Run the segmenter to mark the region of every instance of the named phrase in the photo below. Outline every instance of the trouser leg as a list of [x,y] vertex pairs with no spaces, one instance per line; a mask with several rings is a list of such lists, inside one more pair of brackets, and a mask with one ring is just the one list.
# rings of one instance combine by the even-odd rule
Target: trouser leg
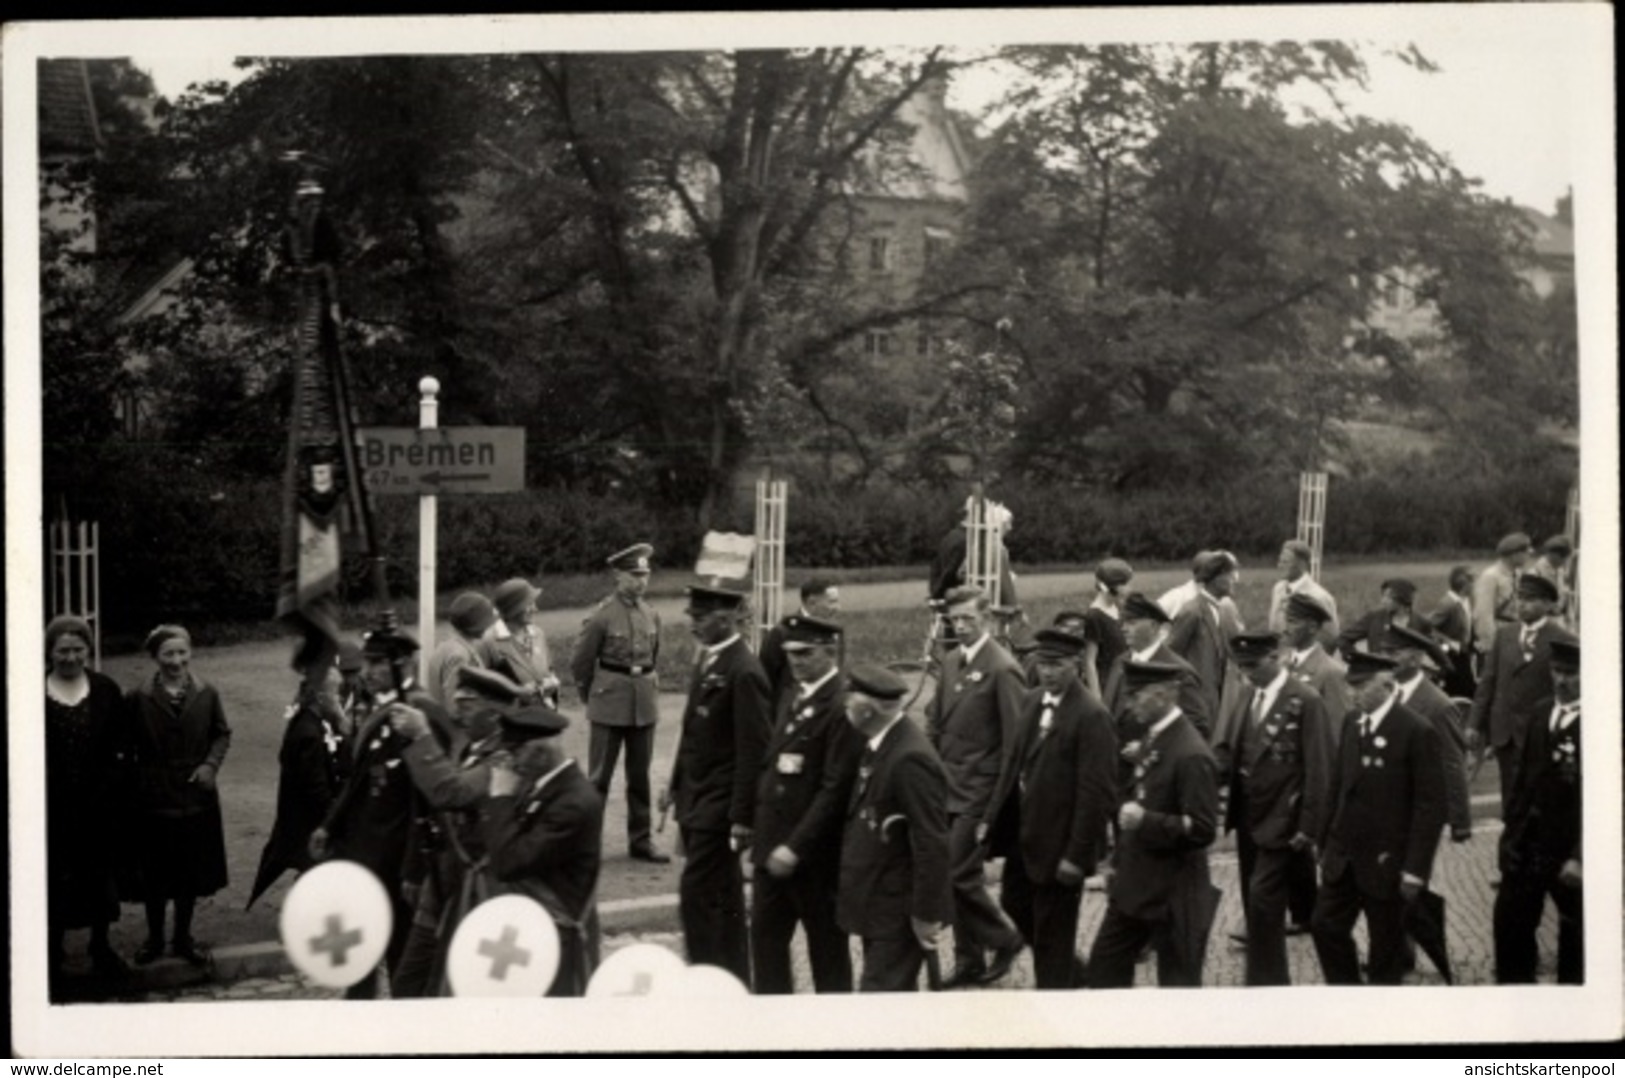
[[763,867],[758,867],[753,878],[750,926],[751,951],[755,993],[760,994],[791,994],[794,989],[791,955],[791,943],[797,920],[795,905],[791,891],[792,881],[777,879],[769,875]]
[[743,882],[737,855],[730,849],[728,832],[700,831],[684,828],[682,836],[686,855],[679,885],[680,912],[690,964],[711,964],[727,969],[748,987],[750,983],[749,951],[743,894]]
[[800,869],[792,881],[796,907],[805,935],[815,990],[819,993],[850,993],[854,987],[849,936],[839,927],[836,916],[837,867],[816,865],[803,873]]
[[1352,868],[1348,868],[1336,879],[1324,879],[1317,897],[1311,929],[1316,950],[1326,983],[1330,985],[1361,985],[1358,954],[1351,931],[1360,914],[1360,897],[1354,881]]
[[1558,880],[1550,884],[1550,891],[1559,916],[1557,967],[1559,984],[1583,984],[1585,979],[1583,892],[1582,887],[1571,887]]
[[1405,935],[1403,925],[1404,901],[1397,896],[1381,899],[1365,896],[1362,902],[1370,939],[1369,970],[1370,983],[1380,985],[1397,985],[1401,983],[1406,970],[1405,955]]
[[1546,890],[1544,881],[1524,874],[1510,873],[1503,877],[1495,898],[1493,913],[1493,934],[1495,950],[1495,973],[1497,983],[1535,983],[1538,962],[1537,931],[1543,910]]
[[954,926],[956,963],[962,968],[977,969],[985,967],[985,950],[1019,945],[1020,934],[999,909],[984,884],[984,849],[975,839],[977,819],[967,815],[956,815],[950,819],[949,852],[954,902]]
[[1256,851],[1247,907],[1249,938],[1246,959],[1246,983],[1250,986],[1290,984],[1285,931],[1293,853],[1287,849],[1262,849]]
[[1088,960],[1088,987],[1095,989],[1132,987],[1138,957],[1145,945],[1152,938],[1153,928],[1151,924],[1123,914],[1114,905],[1109,907],[1092,944]]
[[156,899],[147,899],[144,904],[148,940],[161,945],[165,937],[165,919],[167,900],[160,898]]
[[1076,981],[1076,941],[1083,891],[1081,884],[1075,887],[1055,884],[1033,886],[1031,903],[1032,919],[1032,934],[1028,937],[1031,943],[1036,986],[1040,989],[1069,989],[1081,986]]
[[1291,923],[1306,927],[1311,923],[1315,906],[1318,885],[1315,859],[1308,850],[1291,852],[1287,867],[1287,908]]
[[1515,743],[1510,741],[1504,745],[1498,746],[1494,749],[1497,766],[1500,790],[1501,818],[1505,819],[1506,809],[1511,799],[1517,763],[1520,754]]
[[646,726],[623,728],[622,735],[626,749],[626,775],[628,812],[627,823],[629,847],[634,850],[647,845],[651,842],[651,791],[650,776],[656,727],[651,724]]
[[1028,877],[1019,855],[1010,855],[1004,859],[1001,881],[999,907],[1026,941],[1031,945],[1034,941],[1034,887]]
[[621,728],[593,722],[590,727],[589,738],[589,779],[597,789],[601,797],[607,804],[608,794],[620,753],[621,741],[619,734]]
[[878,992],[917,991],[920,972],[924,962],[924,951],[915,939],[909,938],[864,938],[862,942],[863,961],[858,990],[862,992]]

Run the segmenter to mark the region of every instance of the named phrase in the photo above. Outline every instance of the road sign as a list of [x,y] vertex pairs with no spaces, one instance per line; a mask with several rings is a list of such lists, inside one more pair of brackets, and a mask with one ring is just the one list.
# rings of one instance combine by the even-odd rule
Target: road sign
[[368,491],[375,494],[430,495],[486,494],[524,490],[525,439],[523,427],[437,427],[433,429],[373,427],[358,430],[359,456]]

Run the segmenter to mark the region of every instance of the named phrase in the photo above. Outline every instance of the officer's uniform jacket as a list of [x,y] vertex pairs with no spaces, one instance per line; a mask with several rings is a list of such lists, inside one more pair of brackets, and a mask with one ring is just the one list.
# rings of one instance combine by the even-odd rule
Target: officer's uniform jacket
[[1230,790],[1225,820],[1226,830],[1244,828],[1259,848],[1284,848],[1298,832],[1314,839],[1324,828],[1331,785],[1332,747],[1324,704],[1311,688],[1288,675],[1260,723],[1252,717],[1253,685],[1248,678],[1236,678],[1247,690],[1236,692],[1214,735],[1213,746],[1222,785]]
[[1022,699],[1027,687],[1020,667],[1004,648],[989,636],[967,665],[963,647],[950,651],[944,660],[938,690],[928,709],[928,733],[949,778],[947,809],[950,814],[976,816],[991,828],[1015,785]]
[[[1165,728],[1144,740],[1133,758],[1128,784],[1122,793],[1125,801],[1138,801],[1146,812],[1139,828],[1121,831],[1114,857],[1116,870],[1110,883],[1109,902],[1126,916],[1148,921],[1166,920],[1170,915],[1170,904],[1175,894],[1198,889],[1209,881],[1207,848],[1215,838],[1218,822],[1217,766],[1211,751],[1196,727],[1180,714]],[[1190,829],[1186,832],[1181,817],[1189,817]]]
[[588,722],[612,726],[650,726],[658,720],[656,664],[659,650],[660,620],[654,608],[641,598],[629,602],[615,592],[601,601],[585,621],[577,639],[571,663],[571,675],[585,704]]
[[764,865],[774,848],[787,845],[804,864],[817,863],[833,868],[839,855],[843,822],[864,742],[844,716],[845,678],[837,671],[805,700],[799,699],[799,685],[791,680],[779,702],[775,724],[767,741],[758,782],[752,858],[754,865]]
[[1466,767],[1466,739],[1462,723],[1463,717],[1447,695],[1424,674],[1409,696],[1401,702],[1430,722],[1438,737],[1441,766],[1443,771],[1447,819],[1452,830],[1471,830],[1470,798]]
[[1582,776],[1580,714],[1556,733],[1550,729],[1555,701],[1548,700],[1545,707],[1535,709],[1526,739],[1517,777],[1505,816],[1506,825],[1500,843],[1500,870],[1505,874],[1522,874],[1548,879],[1555,878],[1566,860],[1582,860]]
[[732,824],[751,827],[754,819],[757,781],[771,727],[767,678],[743,639],[738,637],[710,660],[697,666],[684,715],[670,790],[679,824],[686,829],[727,832]]
[[1359,733],[1360,710],[1351,711],[1345,719],[1334,780],[1331,819],[1322,838],[1324,878],[1334,880],[1351,870],[1360,891],[1378,900],[1397,897],[1402,871],[1427,881],[1445,817],[1445,798],[1436,735],[1428,721],[1395,700],[1373,736],[1364,740]]
[[848,934],[870,939],[907,939],[912,933],[910,918],[940,924],[953,920],[947,821],[947,780],[943,765],[924,734],[904,715],[885,734],[877,751],[862,753],[847,810],[840,859],[836,922]]
[[[1020,780],[1020,856],[1030,881],[1054,885],[1062,858],[1079,867],[1085,876],[1091,876],[1103,856],[1107,825],[1116,807],[1117,742],[1110,715],[1095,694],[1079,682],[1070,680],[1055,707],[1046,710],[1042,688],[1029,693],[1023,706]],[[1043,721],[1045,710],[1052,712],[1047,729]]]
[[1526,659],[1521,644],[1522,624],[1501,625],[1486,653],[1467,726],[1486,736],[1486,744],[1498,748],[1509,744],[1520,745],[1532,712],[1551,693],[1550,646],[1552,639],[1573,639],[1553,618],[1548,618],[1535,635],[1530,657]]

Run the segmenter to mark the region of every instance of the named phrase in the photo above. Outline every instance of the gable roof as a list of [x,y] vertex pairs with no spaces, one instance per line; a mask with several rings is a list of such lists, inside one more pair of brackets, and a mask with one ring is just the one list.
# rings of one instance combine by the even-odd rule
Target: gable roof
[[1531,229],[1531,241],[1535,254],[1542,259],[1566,259],[1572,261],[1574,257],[1574,241],[1572,228],[1558,219],[1528,207],[1518,207]]
[[85,61],[78,59],[43,59],[38,60],[38,130],[41,157],[97,153],[101,148],[102,142]]

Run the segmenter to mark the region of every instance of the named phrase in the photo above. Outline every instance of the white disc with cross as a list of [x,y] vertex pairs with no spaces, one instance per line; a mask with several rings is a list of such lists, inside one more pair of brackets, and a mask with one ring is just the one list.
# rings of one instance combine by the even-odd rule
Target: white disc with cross
[[447,973],[453,994],[462,997],[535,997],[544,996],[553,983],[560,961],[560,940],[553,919],[538,902],[520,895],[503,895],[489,899],[470,911],[458,926],[447,954]]
[[290,890],[280,915],[280,931],[284,948],[294,966],[315,983],[329,987],[349,987],[370,974],[382,958],[392,930],[392,913],[387,893],[378,879],[366,868],[352,861],[338,860],[322,863],[301,874]]
[[606,957],[591,977],[586,990],[587,997],[670,996],[687,971],[683,960],[667,948],[651,943],[637,943],[623,948]]

